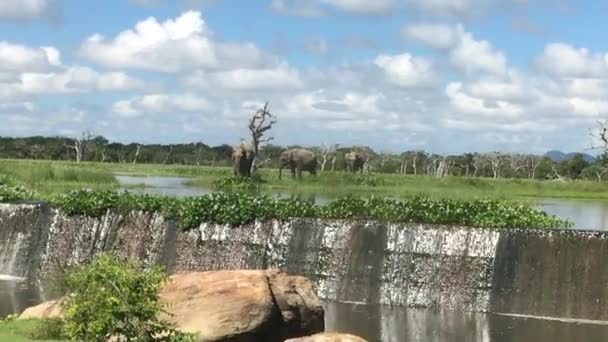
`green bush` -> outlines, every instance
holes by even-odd
[[[218,192],[208,195],[182,199],[106,191],[76,191],[56,197],[53,203],[70,215],[82,215],[98,217],[110,210],[119,211],[132,211],[159,212],[172,219],[176,220],[184,230],[195,228],[205,222],[236,226],[273,219],[286,220],[291,218],[308,217],[335,219],[361,219],[438,224],[451,224],[477,227],[500,228],[564,228],[572,226],[570,222],[537,210],[526,205],[494,200],[469,200],[431,199],[424,197],[417,197],[403,201],[385,198],[347,196],[341,197],[323,206],[296,199],[278,199],[266,194],[260,194],[245,192]]]
[[[85,341],[106,341],[111,337],[118,337],[128,341],[169,341],[174,340],[185,341],[184,336],[173,329],[171,325],[158,317],[163,311],[158,295],[160,287],[166,278],[165,273],[159,268],[144,269],[135,262],[124,262],[105,254],[100,254],[89,265],[81,266],[69,272],[66,279],[68,295],[62,305],[65,311],[65,333],[70,339]]]

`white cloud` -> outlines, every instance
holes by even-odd
[[[117,115],[122,117],[129,118],[139,117],[148,114],[174,114],[182,112],[199,113],[203,113],[207,111],[211,108],[211,103],[206,99],[201,96],[193,94],[151,94],[116,102],[112,105],[112,112]]]
[[[53,6],[58,6],[54,1],[48,0],[2,0],[0,3],[0,20],[29,20],[38,19],[48,15],[53,8]]]
[[[121,72],[114,72],[100,73],[89,68],[83,67],[71,67],[60,73],[24,73],[20,76],[21,80],[21,88],[24,93],[33,94],[67,93],[72,92],[102,91],[129,90],[145,89],[150,86],[142,82],[134,79]]]
[[[500,118],[508,117],[511,118],[521,116],[524,112],[524,108],[521,106],[512,102],[504,100],[500,100],[490,101],[484,98],[470,95],[463,91],[463,84],[458,82],[452,82],[447,85],[446,90],[446,94],[450,100],[451,106],[461,114],[470,115],[490,116]]]
[[[415,24],[404,27],[402,30],[402,36],[405,38],[421,42],[426,45],[438,49],[448,49],[453,47],[457,43],[459,38],[457,32],[452,26],[443,24]]]
[[[460,17],[469,16],[473,13],[480,10],[481,6],[487,5],[492,1],[478,0],[408,0],[409,2],[422,11],[441,16],[453,16]]]
[[[498,75],[503,75],[507,73],[507,61],[505,56],[502,52],[495,50],[488,41],[475,39],[472,33],[465,31],[463,25],[450,26],[444,25],[422,24],[413,24],[402,29],[402,33],[406,38],[418,41],[431,47],[439,49],[444,49],[448,51],[448,57],[450,62],[465,72],[470,74],[477,73],[488,73]]]
[[[608,54],[593,53],[584,48],[576,48],[570,45],[562,43],[553,43],[547,45],[544,50],[543,55],[537,59],[537,64],[539,68],[551,76],[560,77],[595,77],[608,76]]]
[[[262,67],[275,62],[275,58],[266,54],[251,43],[227,43],[216,41],[202,19],[200,12],[188,11],[173,20],[169,19],[161,23],[151,17],[136,24],[134,30],[127,30],[120,33],[111,41],[98,33],[90,37],[80,46],[79,55],[108,67],[121,68],[129,68],[161,72],[178,72],[201,68],[209,69],[252,68]]]
[[[307,17],[318,17],[328,15],[327,9],[330,8],[355,14],[368,15],[383,15],[390,14],[391,10],[395,8],[401,0],[375,0],[371,1],[367,0],[272,0],[269,7],[276,13],[284,15]]]
[[[318,17],[326,15],[326,13],[321,7],[309,0],[272,0],[270,7],[274,12],[283,15],[305,17]]]
[[[23,45],[10,43],[5,41],[0,41],[0,71],[11,72],[17,73],[26,71],[35,72],[42,72],[51,70],[54,68],[61,66],[60,52],[54,47],[33,48],[27,47]]]
[[[383,70],[387,78],[395,85],[406,87],[426,87],[434,83],[436,77],[430,62],[422,58],[415,57],[407,53],[399,55],[381,55],[376,58],[374,63]]]
[[[372,0],[374,1],[366,0],[321,0],[321,2],[331,5],[341,10],[360,14],[377,15],[385,14],[389,13],[392,8],[396,5],[397,1],[395,0]]]
[[[183,79],[183,83],[188,87],[194,87],[211,91],[226,90],[245,91],[284,90],[303,88],[304,82],[301,78],[298,70],[290,67],[286,64],[282,64],[276,68],[270,69],[238,69],[216,72],[198,72],[187,76]]]

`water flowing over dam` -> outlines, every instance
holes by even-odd
[[[514,229],[510,230],[363,221],[307,219],[261,222],[239,227],[204,223],[199,228],[183,233],[175,223],[156,213],[108,213],[100,218],[69,216],[43,203],[0,205],[0,275],[30,279],[45,279],[61,273],[66,267],[88,261],[98,252],[111,251],[125,257],[135,258],[149,265],[165,265],[170,273],[189,271],[280,268],[288,272],[307,276],[315,282],[319,296],[328,301],[356,304],[377,304],[406,307],[595,320],[608,320],[608,233],[591,231]]]

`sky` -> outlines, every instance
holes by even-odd
[[[436,153],[486,152],[491,151],[541,153],[551,149],[583,152],[593,144],[589,131],[608,118],[608,23],[608,0],[306,0],[0,0],[0,136],[79,136],[84,130],[120,142],[164,143],[203,142],[211,145],[236,143],[247,134],[247,119],[267,101],[278,122],[271,132],[277,145],[368,145],[383,153],[422,149]]]

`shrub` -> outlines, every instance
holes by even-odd
[[[64,321],[60,319],[45,319],[38,321],[35,327],[28,335],[31,339],[36,340],[59,340],[66,339]]]
[[[170,340],[177,337],[182,339],[183,335],[175,331],[168,323],[161,320],[158,316],[163,312],[158,295],[161,284],[166,280],[166,274],[159,268],[152,268],[144,269],[134,262],[123,262],[106,254],[99,254],[89,265],[81,266],[69,272],[66,279],[68,295],[62,305],[65,311],[65,333],[70,339],[86,341],[105,341],[111,337],[119,337],[128,341],[150,341],[161,340],[161,336],[165,336],[162,340]]]

